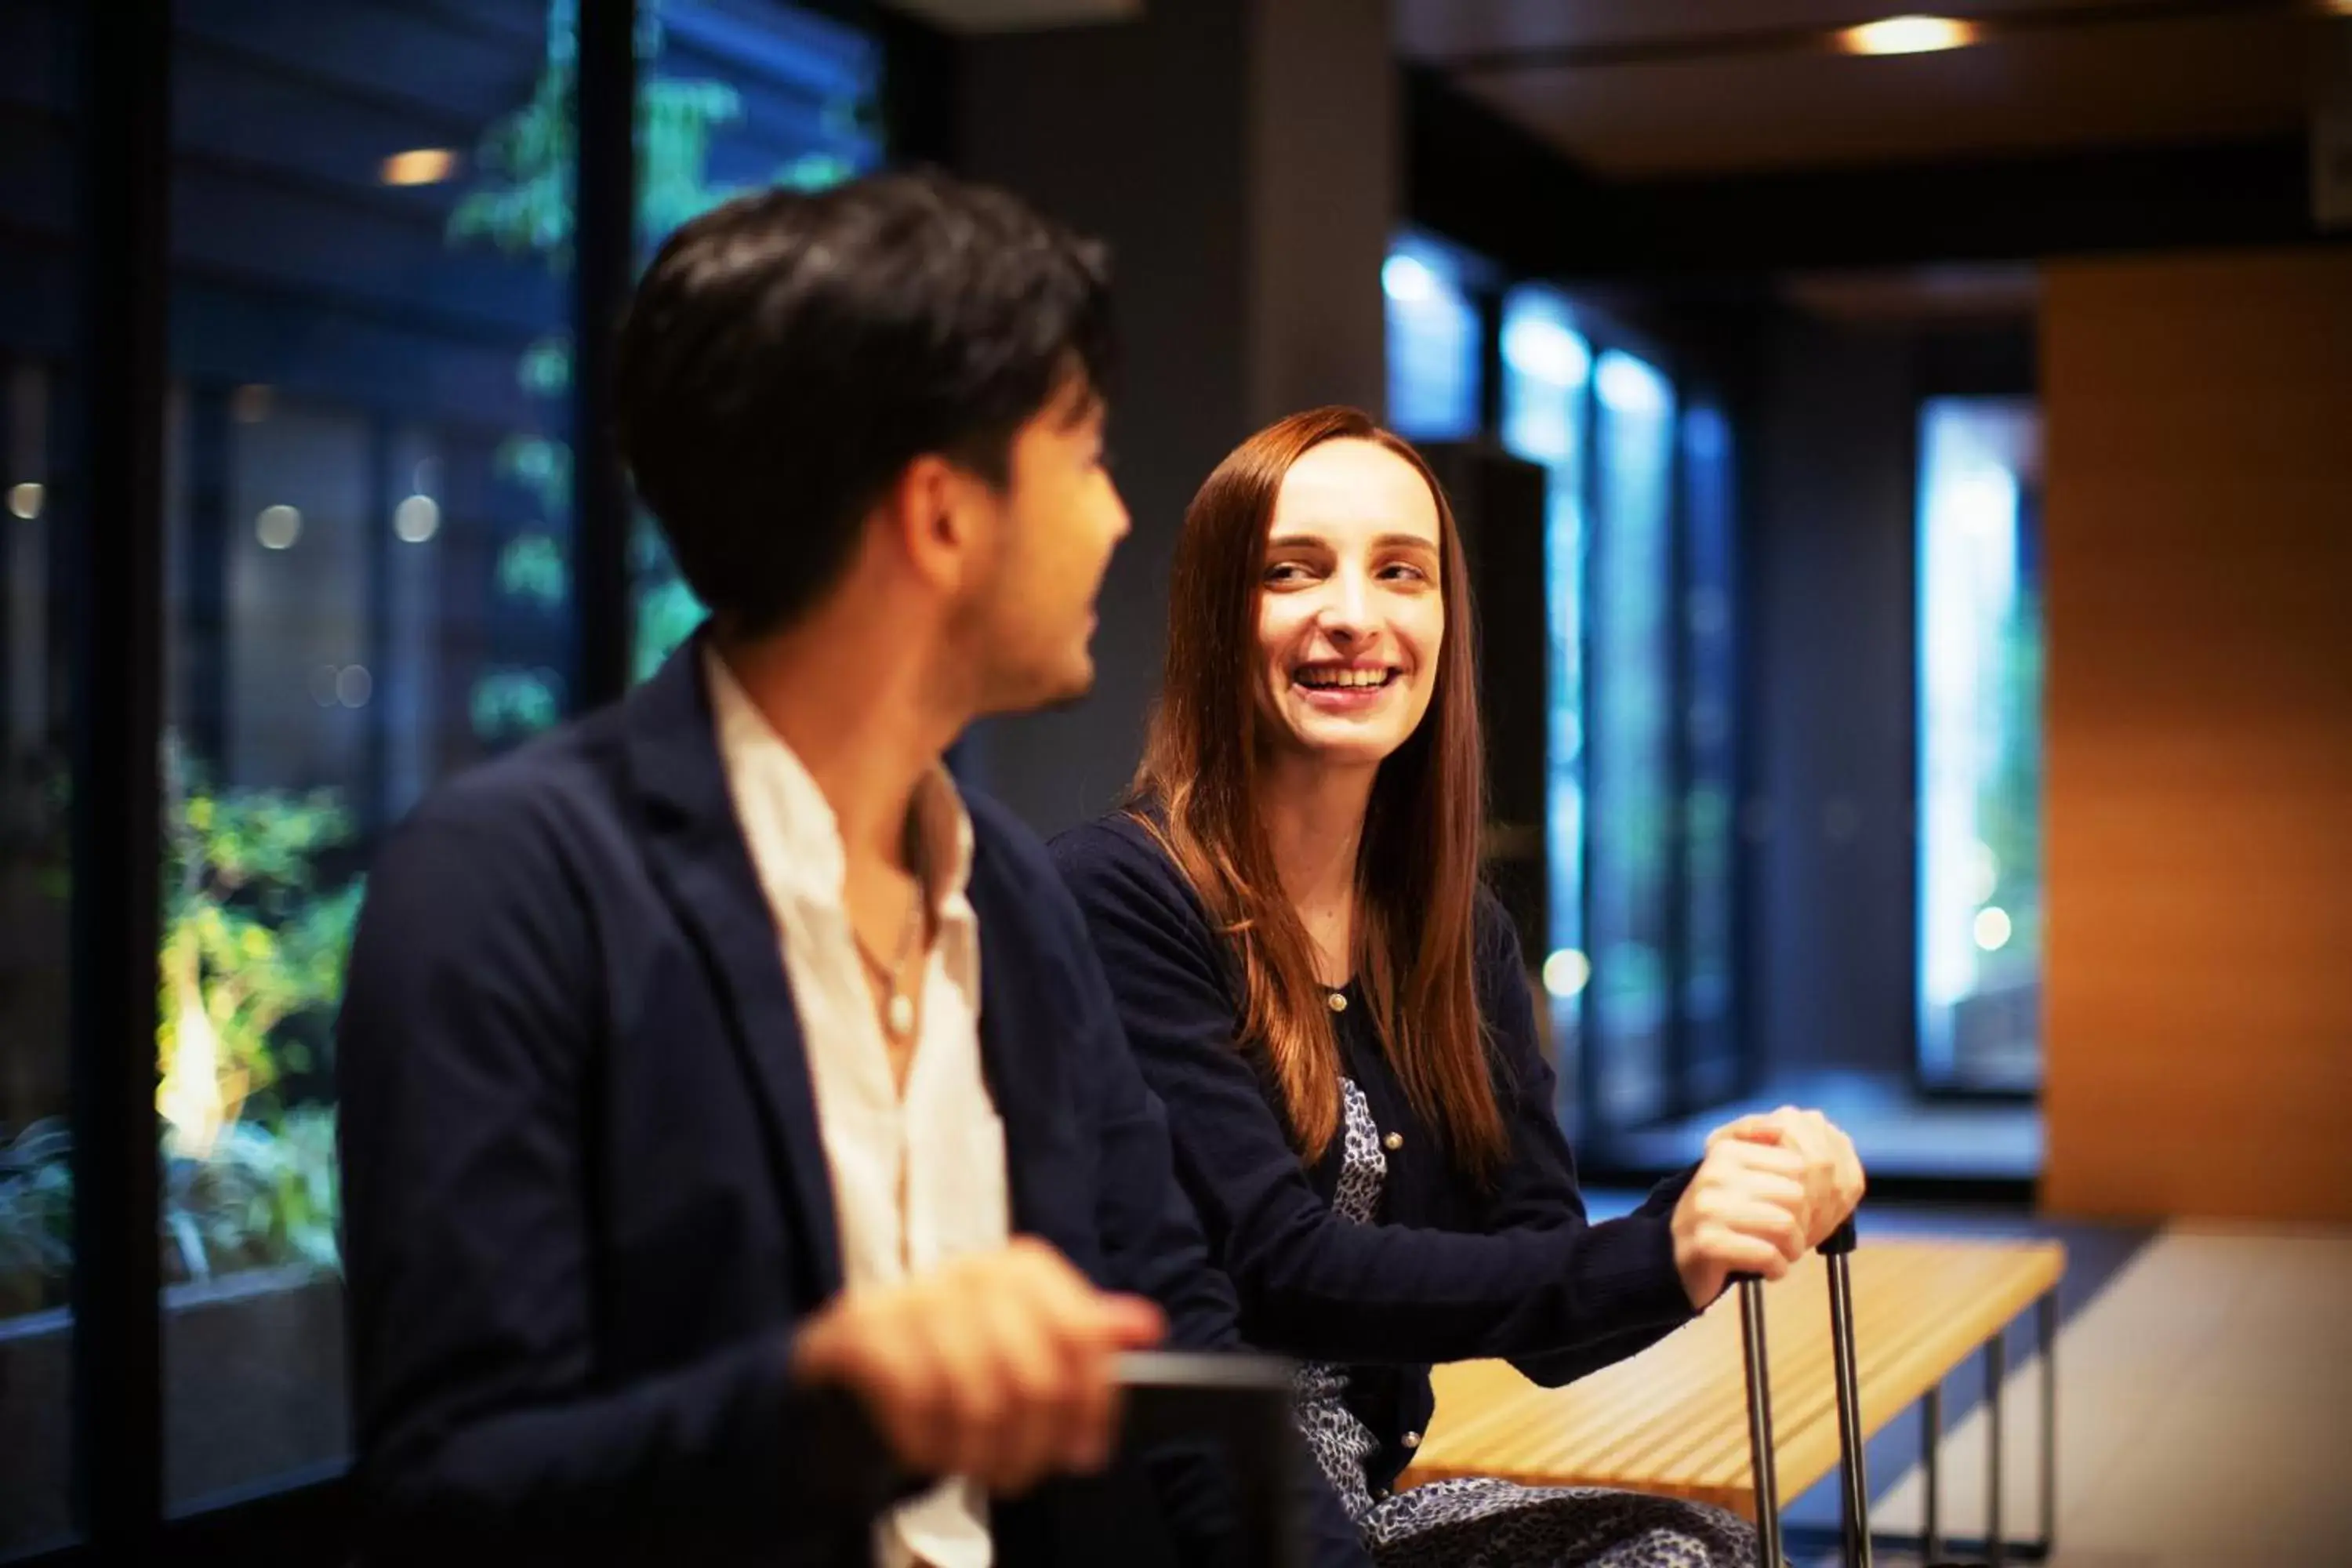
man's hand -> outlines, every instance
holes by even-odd
[[[1721,1141],[1731,1140],[1778,1146],[1796,1153],[1804,1163],[1801,1176],[1808,1204],[1806,1246],[1817,1247],[1855,1212],[1866,1187],[1864,1173],[1850,1138],[1818,1111],[1784,1106],[1769,1114],[1742,1118],[1717,1130],[1707,1141],[1710,1151]]]
[[[1108,1461],[1118,1436],[1115,1365],[1118,1352],[1156,1345],[1166,1331],[1163,1316],[1149,1300],[1099,1292],[1048,1245],[1018,1237],[1001,1251],[974,1255],[897,1287],[845,1292],[805,1323],[793,1344],[792,1373],[803,1383],[844,1384],[859,1396],[899,1462],[918,1474],[971,1476],[992,1492],[1015,1495],[1052,1473],[1097,1470]]]
[[[1715,1137],[1672,1215],[1675,1259],[1692,1306],[1702,1310],[1720,1295],[1733,1274],[1751,1273],[1778,1280],[1804,1255],[1809,1215],[1801,1156],[1775,1142]]]

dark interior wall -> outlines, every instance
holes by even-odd
[[[1783,315],[1764,331],[1751,437],[1750,518],[1743,538],[1748,576],[1748,804],[1743,812],[1748,1017],[1760,1068],[1770,1072],[1835,1067],[1907,1070],[1913,1046],[1913,571],[1915,345],[1908,333]]]
[[[1249,116],[1250,207],[1249,423],[1254,427],[1299,409],[1336,401],[1353,403],[1381,417],[1386,388],[1385,321],[1380,270],[1399,213],[1397,79],[1386,26],[1365,25],[1383,18],[1385,7],[1351,0],[1259,0],[1251,9]]]
[[[1105,809],[1132,770],[1165,639],[1167,568],[1183,507],[1202,479],[1241,434],[1247,374],[1239,327],[1245,309],[1244,17],[1234,5],[1152,5],[1139,23],[972,40],[962,47],[958,164],[968,174],[1006,184],[1062,219],[1115,244],[1115,308],[1124,364],[1111,418],[1117,479],[1133,516],[1133,532],[1115,556],[1100,593],[1095,692],[1067,710],[987,723],[974,738],[982,784],[1045,832]]]
[[[1133,516],[1133,532],[1115,558],[1100,595],[1095,692],[1067,710],[988,722],[972,736],[967,772],[1042,832],[1050,833],[1109,807],[1131,773],[1161,667],[1169,563],[1186,503],[1214,465],[1245,435],[1278,413],[1332,400],[1379,405],[1385,380],[1380,270],[1394,206],[1393,68],[1381,8],[1339,0],[1188,0],[1150,6],[1137,22],[973,39],[959,47],[957,166],[967,174],[1005,185],[1115,247],[1115,310],[1125,362],[1111,416],[1118,479]]]

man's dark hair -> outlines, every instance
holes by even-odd
[[[1108,263],[1103,247],[1045,219],[1011,195],[930,172],[869,176],[816,195],[771,189],[735,199],[680,226],[663,246],[640,283],[621,331],[617,360],[618,433],[622,453],[688,585],[739,636],[788,626],[819,600],[847,566],[864,517],[910,460],[936,452],[1003,484],[1014,432],[1071,385],[1098,394],[1110,372]]]

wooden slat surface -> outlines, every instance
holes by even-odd
[[[1401,1487],[1455,1476],[1497,1476],[1528,1484],[1613,1486],[1708,1502],[1754,1517],[1738,1306],[1734,1292],[1689,1326],[1640,1355],[1558,1390],[1538,1389],[1503,1362],[1475,1362],[1437,1369],[1437,1415]],[[2064,1270],[2064,1251],[2058,1244],[1910,1240],[1870,1243],[1853,1255],[1858,1369],[1865,1433],[1874,1433],[2056,1283]],[[1826,1264],[1815,1257],[1765,1293],[1778,1471],[1783,1500],[1796,1496],[1835,1468],[1839,1451],[1829,1329]]]

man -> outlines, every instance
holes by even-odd
[[[1128,518],[1103,465],[1107,280],[1100,252],[999,194],[930,176],[882,176],[815,195],[752,195],[688,224],[653,261],[622,333],[618,384],[624,454],[709,624],[625,701],[456,783],[426,803],[381,855],[354,952],[340,1032],[352,1362],[368,1549],[382,1560],[501,1551],[508,1561],[1095,1564],[1174,1538],[1199,1561],[1233,1561],[1213,1482],[1170,1461],[1156,1496],[1111,1458],[1114,1357],[1127,1348],[1232,1343],[1233,1303],[1172,1177],[1162,1112],[1140,1085],[1078,917],[1040,847],[996,808],[959,798],[940,757],[973,718],[1071,699],[1089,686],[1093,596]],[[1313,1500],[1325,1563],[1364,1561],[1328,1493]]]

